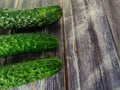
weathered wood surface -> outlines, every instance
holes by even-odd
[[[58,50],[54,51],[55,52],[41,53],[35,53],[23,55],[18,55],[11,57],[6,58],[1,60],[0,63],[2,65],[18,62],[22,61],[26,59],[32,59],[40,57],[46,57],[55,56],[61,58],[63,61],[63,68],[60,73],[50,78],[43,80],[34,82],[11,90],[120,90],[120,35],[120,24],[119,26],[120,20],[120,11],[119,13],[120,7],[120,0],[0,0],[0,7],[13,8],[31,8],[41,6],[58,4],[59,5],[63,8],[63,17],[58,23],[47,28],[43,28],[39,30],[36,30],[36,32],[44,32],[57,36],[59,40],[60,44]],[[9,30],[8,32],[6,31],[0,31],[1,33],[0,34],[18,33],[14,30],[14,31]]]
[[[113,37],[117,50],[119,56],[120,58],[120,24],[119,26],[120,21],[119,16],[120,18],[120,0],[103,0],[103,4],[106,14],[109,24],[109,26],[113,35]]]
[[[66,44],[65,42],[66,50],[66,56],[67,64],[68,70],[67,68],[68,76],[68,90],[120,90],[120,64],[119,59],[113,38],[112,36],[113,36],[111,32],[111,28],[108,21],[108,17],[106,16],[107,11],[105,11],[106,3],[110,1],[115,2],[112,0],[108,0],[104,2],[101,1],[103,0],[75,0],[77,1],[71,0],[67,0],[63,2],[63,6],[64,16],[63,14],[64,20],[64,26],[65,38]],[[111,7],[111,4],[107,6]],[[115,13],[111,11],[111,12],[115,14]],[[116,19],[120,19],[118,18],[116,17]]]

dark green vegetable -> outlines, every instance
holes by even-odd
[[[47,26],[53,23],[58,21],[61,17],[62,15],[62,11],[60,7],[61,6],[45,6],[47,7],[43,7],[31,9],[18,10],[14,9],[15,10],[9,9],[0,9],[0,29],[6,30],[11,29],[27,28],[28,27],[43,26]]]
[[[31,61],[20,63],[9,65],[4,66],[0,67],[0,90],[2,90],[15,87],[25,84],[36,81],[36,80],[40,80],[46,78],[47,78],[55,74],[59,71],[60,71],[62,67],[62,63],[61,60],[60,60],[56,58],[44,58],[46,59],[41,59],[33,61]]]
[[[0,35],[0,55],[1,59],[3,57],[5,57],[18,54],[25,53],[34,52],[47,51],[55,49],[58,47],[58,39],[57,41],[56,37],[46,34],[34,33],[28,33],[30,34],[25,33],[23,34],[18,34],[4,35]]]

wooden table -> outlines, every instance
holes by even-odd
[[[54,56],[59,58],[62,59],[63,63],[63,69],[56,75],[50,78],[39,81],[34,82],[11,90],[120,90],[120,0],[0,0],[0,7],[11,8],[32,8],[41,6],[52,5],[60,5],[63,9],[63,16],[59,22],[49,27],[45,28],[40,28],[39,30],[35,30],[35,32],[45,32],[58,37],[59,41],[59,47],[56,51],[52,52],[42,53],[33,53],[18,55],[6,58],[3,58],[0,62],[1,65],[15,63],[30,59],[34,59],[40,57],[49,57]],[[0,31],[1,34],[19,33],[21,31],[10,30],[8,31]]]

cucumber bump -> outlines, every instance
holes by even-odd
[[[36,52],[44,51],[48,51],[56,49],[58,46],[58,41],[56,37],[55,36],[47,35],[49,34],[33,33],[24,33],[22,34],[14,34],[4,35],[0,35],[0,58],[2,58],[13,55],[25,53]]]
[[[62,61],[56,58],[43,58],[45,59],[40,59],[32,61],[25,62],[19,63],[3,66],[0,67],[0,90],[4,90],[22,85],[32,82],[37,81],[35,80],[40,80],[46,78],[47,78],[55,74],[61,70],[62,66]]]
[[[56,6],[58,5],[54,6],[47,6],[38,8],[28,9],[20,9],[22,10],[16,9],[0,9],[0,29],[3,30],[16,29],[23,28],[27,28],[39,26],[47,26],[58,21],[61,18],[62,14],[62,8],[61,10],[60,6]]]

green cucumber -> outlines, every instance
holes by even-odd
[[[47,78],[55,74],[61,70],[62,66],[62,61],[56,58],[43,58],[45,59],[40,59],[32,61],[25,62],[19,63],[3,66],[0,67],[0,90],[2,90],[15,87],[26,84],[32,82],[37,81],[35,80],[40,80],[46,78]]]
[[[49,34],[33,33],[25,33],[21,34],[14,34],[4,35],[0,35],[0,58],[1,58],[13,55],[25,53],[34,52],[47,51],[56,49],[58,46],[58,41],[56,37],[55,36],[47,35]]]
[[[48,6],[44,7],[29,9],[25,9],[21,10],[15,9],[11,10],[13,9],[0,9],[0,29],[5,30],[13,29],[26,28],[34,27],[39,26],[47,26],[58,21],[61,18],[62,14],[62,8],[61,10],[60,6]]]

